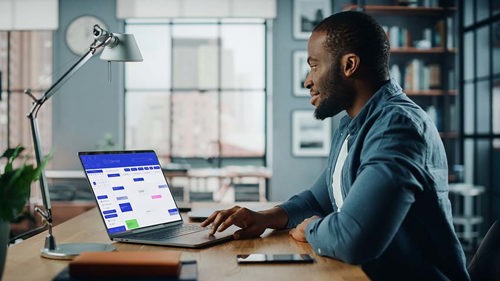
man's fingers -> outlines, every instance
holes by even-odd
[[[213,235],[217,230],[220,226],[220,225],[224,223],[228,217],[236,212],[241,208],[239,206],[235,206],[230,209],[225,210],[221,211],[218,211],[211,215],[207,220],[208,221],[212,223],[212,229],[210,230],[210,234]],[[224,227],[227,228],[228,226]]]
[[[205,220],[201,224],[202,228],[212,224],[211,230],[209,232],[212,236],[216,231],[221,232],[225,230],[231,226],[232,224],[244,229],[254,224],[255,220],[252,216],[252,212],[246,208],[242,208],[238,206],[231,207],[233,208],[220,211],[217,211],[213,213]]]
[[[207,226],[214,221],[215,217],[217,216],[220,211],[216,211],[212,213],[208,218],[204,220],[201,224],[202,227],[206,227]]]
[[[229,216],[226,219],[221,225],[220,229],[219,227],[219,232],[223,231],[232,225],[235,225],[241,228],[245,228],[249,226],[250,225],[249,220],[250,222],[250,212],[248,209],[244,208],[239,208],[233,213]]]
[[[212,228],[211,226],[210,234],[212,235],[216,232],[220,225],[224,222],[226,218],[225,211],[219,211],[214,219],[212,223]]]
[[[221,224],[219,230],[217,231],[221,232],[225,230],[231,226],[231,225],[235,225],[241,228],[246,228],[251,224],[247,221],[249,220],[248,215],[248,214],[243,208],[231,215]]]

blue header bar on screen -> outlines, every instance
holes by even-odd
[[[154,152],[135,152],[133,153],[114,153],[92,154],[81,154],[80,157],[82,163],[85,170],[94,169],[117,168],[121,167],[142,166],[155,166],[155,168],[159,168],[159,162],[157,157]]]

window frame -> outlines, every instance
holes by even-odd
[[[268,82],[268,38],[270,30],[268,27],[269,22],[265,19],[232,19],[219,18],[215,19],[165,19],[141,20],[135,19],[125,21],[125,31],[129,26],[138,25],[167,25],[169,30],[170,50],[170,78],[170,87],[163,89],[145,89],[131,88],[127,87],[125,82],[123,97],[125,101],[124,106],[124,145],[127,146],[127,112],[126,108],[127,100],[127,95],[131,92],[150,91],[161,92],[165,92],[169,100],[169,114],[171,114],[173,104],[172,100],[174,95],[179,92],[192,91],[201,93],[204,91],[214,91],[218,94],[217,103],[218,108],[217,113],[218,131],[217,144],[218,155],[211,157],[196,156],[194,157],[185,157],[177,156],[172,153],[172,141],[169,139],[169,144],[168,155],[162,159],[174,163],[187,163],[196,168],[233,166],[233,165],[267,166],[268,140],[267,134],[268,118],[268,97],[269,93]],[[173,60],[173,54],[174,26],[181,25],[216,25],[217,29],[217,45],[219,54],[218,59],[219,79],[217,88],[211,89],[179,88],[174,87]],[[242,93],[249,92],[259,92],[263,93],[263,114],[264,114],[262,127],[263,149],[262,155],[256,156],[227,156],[221,155],[222,148],[221,141],[222,137],[221,116],[221,97],[228,92]],[[222,57],[220,54],[222,46],[222,39],[221,30],[223,26],[234,26],[237,25],[247,25],[262,26],[263,34],[263,44],[262,48],[263,56],[263,88],[224,88],[221,84],[222,70],[221,72]],[[170,115],[169,122],[169,134],[171,137],[173,130],[173,119]]]

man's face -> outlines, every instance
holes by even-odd
[[[326,38],[326,33],[322,32],[313,32],[309,40],[308,47],[308,62],[311,70],[304,84],[305,87],[310,89],[311,98],[310,103],[316,107],[315,113],[315,117],[322,120],[326,118],[334,116],[340,112],[351,107],[354,101],[356,94],[352,84],[342,71],[342,66],[340,61],[341,57],[335,58],[324,46]]]

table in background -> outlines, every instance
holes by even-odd
[[[165,250],[182,251],[182,260],[196,260],[198,264],[198,280],[236,280],[240,281],[283,280],[329,280],[333,281],[352,280],[369,280],[364,274],[360,267],[349,265],[336,260],[318,256],[313,253],[309,244],[294,241],[286,231],[267,231],[261,238],[233,241],[228,242],[203,249],[189,249],[121,243],[113,243],[119,251],[160,251]],[[3,281],[20,280],[50,280],[68,265],[68,261],[52,260],[40,257],[40,250],[43,244],[46,233],[42,233],[9,248],[3,277]],[[96,208],[53,228],[58,243],[85,242],[99,242],[106,243],[110,242]],[[267,253],[308,253],[313,255],[316,260],[314,264],[278,265],[238,265],[236,261],[236,254],[249,254],[254,252]]]
[[[453,216],[453,221],[456,232],[461,241],[466,254],[473,254],[477,248],[481,239],[481,230],[484,220],[482,215],[483,211],[482,201],[486,190],[484,186],[475,185],[466,183],[454,183],[449,185],[449,195],[452,206]]]

